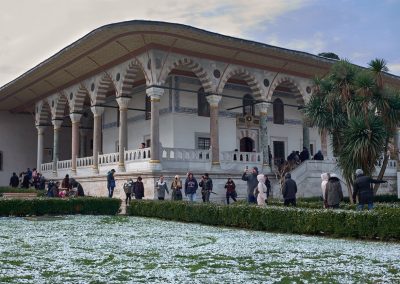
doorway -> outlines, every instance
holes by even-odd
[[[240,139],[240,152],[253,152],[254,148],[254,140],[248,137],[243,137],[245,138]]]
[[[285,160],[285,145],[284,141],[273,141],[273,146],[274,160],[274,164],[279,167]]]

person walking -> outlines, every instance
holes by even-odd
[[[182,191],[181,193],[182,186],[182,182],[179,176],[177,175],[175,175],[174,179],[171,184],[172,195],[171,198],[173,200],[182,200]]]
[[[236,189],[235,191],[236,186],[232,179],[230,178],[229,177],[225,185],[226,193],[226,197],[227,203],[229,206],[230,198],[235,202],[238,200],[236,200],[237,194]]]
[[[285,180],[282,192],[284,200],[284,204],[285,206],[289,206],[291,204],[294,206],[296,206],[296,200],[297,186],[296,182],[292,179],[291,180],[291,175],[289,172],[285,174]]]
[[[113,193],[115,186],[115,180],[114,176],[115,170],[113,169],[107,173],[107,181],[108,197],[111,198],[113,197]]]
[[[132,179],[128,179],[126,183],[125,182],[123,188],[126,195],[125,204],[128,205],[128,201],[130,203],[131,201],[131,197],[133,192],[134,194],[134,188],[135,184]]]
[[[257,175],[258,184],[256,188],[254,190],[254,195],[257,196],[257,205],[262,207],[266,205],[266,203],[267,195],[266,197],[267,188],[265,184],[265,178],[263,174],[258,174],[260,175]]]
[[[17,188],[19,185],[19,179],[15,172],[13,172],[12,177],[10,179],[9,185],[12,187]]]
[[[189,201],[194,202],[196,198],[196,192],[198,188],[198,184],[196,179],[194,178],[192,172],[191,174],[189,171],[188,176],[185,182],[185,195],[187,196],[188,200]]]
[[[163,175],[161,175],[159,179],[156,183],[155,188],[156,186],[158,196],[158,200],[164,200],[165,198],[165,193],[166,191],[168,195],[169,193],[168,187],[164,179]]]
[[[199,184],[199,186],[203,189],[201,190],[202,198],[203,202],[209,202],[210,195],[213,188],[213,185],[211,177],[210,179],[208,173],[205,173],[202,177],[202,179]]]
[[[247,199],[248,203],[256,203],[256,198],[254,195],[254,189],[257,187],[258,183],[257,177],[258,173],[258,168],[253,166],[252,171],[249,175],[248,172],[247,166],[242,176],[242,180],[247,182],[247,195],[248,195]]]
[[[327,208],[336,209],[340,208],[339,207],[339,203],[343,200],[343,194],[339,178],[336,174],[332,173],[330,176],[328,181],[326,185],[326,188],[324,196],[325,196],[325,203],[327,206]]]
[[[322,174],[321,175],[321,181],[322,179],[321,185],[322,197],[323,203],[323,207],[326,208],[327,208],[326,198],[325,196],[326,190],[326,186],[328,182],[329,178],[329,173],[324,173]]]
[[[137,179],[135,189],[135,199],[139,199],[139,200],[143,199],[144,195],[144,185],[142,181],[142,177],[141,179],[140,175]]]
[[[267,175],[265,173],[264,177],[265,181],[265,185],[267,189],[266,194],[266,198],[268,201],[270,194],[271,196],[272,191],[271,193],[272,186],[271,188],[271,183]]]
[[[371,184],[384,183],[388,181],[380,180],[376,180],[364,175],[364,173],[362,169],[357,169],[355,173],[356,175],[356,179],[353,186],[353,196],[352,196],[354,203],[356,203],[356,199],[358,196],[358,201],[359,203],[357,207],[357,210],[363,210],[365,205],[367,204],[368,206],[368,210],[372,210],[373,208],[373,201],[374,193]]]

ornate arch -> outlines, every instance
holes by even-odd
[[[221,79],[217,88],[217,93],[221,94],[227,82],[230,78],[234,76],[238,76],[245,80],[249,87],[252,91],[252,94],[255,99],[261,99],[262,97],[262,90],[259,83],[254,74],[253,74],[249,71],[247,69],[240,67],[236,67],[238,68],[231,69],[229,72],[225,73]]]
[[[124,74],[121,85],[121,93],[120,95],[124,96],[129,95],[132,89],[132,85],[133,85],[138,74],[141,73],[144,75],[147,84],[149,84],[150,80],[147,75],[143,66],[139,60],[135,59],[128,64],[128,65],[124,73]]]
[[[96,104],[101,104],[105,102],[106,96],[110,88],[113,88],[116,93],[117,91],[117,89],[110,75],[106,72],[105,71],[103,75],[100,79],[97,86],[97,91],[95,99],[92,99],[92,101],[96,101]],[[118,94],[115,95],[118,96]]]
[[[36,125],[40,125],[45,124],[51,119],[51,109],[49,104],[47,100],[43,100],[39,102],[36,107]]]
[[[69,101],[65,94],[64,93],[60,93],[53,99],[51,99],[52,117],[52,119],[60,119],[64,118],[65,114],[65,109],[68,105],[69,108]]]
[[[84,102],[86,97],[89,97],[92,103],[92,100],[89,92],[83,84],[80,84],[76,90],[69,95],[73,97],[70,103],[71,107],[71,111],[76,112],[82,112],[83,110]]]
[[[159,80],[161,84],[164,84],[168,76],[172,70],[178,68],[179,66],[183,66],[189,69],[197,76],[200,81],[203,88],[204,88],[205,92],[212,92],[212,82],[207,72],[200,63],[193,59],[188,57],[183,57],[177,59],[170,64],[166,66],[165,72],[161,72],[161,74]]]
[[[272,84],[267,97],[267,100],[270,101],[276,89],[279,85],[286,84],[291,90],[295,98],[297,103],[300,105],[304,104],[304,98],[298,83],[292,78],[288,76],[282,76],[284,77],[280,77]]]

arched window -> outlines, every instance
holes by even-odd
[[[204,88],[200,88],[198,91],[198,116],[210,117],[210,107],[208,102],[206,98],[206,94],[204,92]]]
[[[274,124],[284,124],[284,105],[281,99],[278,98],[274,100],[273,105],[273,120]]]
[[[246,94],[243,98],[243,103],[242,101],[243,109],[243,115],[253,115],[254,117],[254,101],[253,97],[249,94]]]
[[[146,95],[145,104],[145,118],[146,120],[150,120],[151,118],[151,101],[150,97]]]

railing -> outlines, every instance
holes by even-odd
[[[256,152],[244,152],[232,151],[228,151],[226,152],[221,152],[220,154],[221,162],[246,163],[262,163],[262,153]]]
[[[103,154],[98,156],[98,161],[99,165],[108,164],[118,163],[119,161],[119,153],[109,153],[107,154]]]
[[[387,166],[387,168],[397,168],[397,161],[395,160],[389,160]],[[383,163],[383,159],[379,159],[381,160],[378,160],[378,167],[381,167]]]
[[[57,164],[57,169],[71,169],[72,167],[72,160],[64,160],[62,161],[58,161]]]
[[[77,167],[88,167],[93,165],[93,158],[92,156],[90,157],[86,157],[78,158],[76,164],[77,162]]]
[[[187,161],[210,161],[211,159],[211,155],[210,150],[187,149],[179,148],[162,148],[161,154],[163,160]]]
[[[41,165],[41,172],[52,171],[53,169],[53,162],[48,163],[42,164]]]
[[[125,156],[125,162],[134,161],[140,161],[149,160],[150,158],[150,148],[144,148],[142,149],[130,150],[126,150],[124,154]]]

